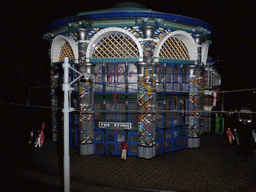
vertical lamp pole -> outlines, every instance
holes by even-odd
[[[69,114],[70,110],[69,105],[69,92],[71,89],[70,90],[69,77],[69,68],[70,66],[68,57],[65,57],[63,65],[64,73],[62,89],[64,92],[64,107],[62,111],[63,111],[64,127],[64,156],[63,160],[64,166],[64,192],[70,192],[70,165],[69,146]]]
[[[70,87],[70,85],[71,85],[82,77],[84,77],[85,74],[83,74],[78,71],[70,66],[68,57],[65,57],[64,62],[62,66],[64,70],[63,82],[62,89],[64,92],[64,101],[63,105],[64,107],[62,111],[63,112],[64,126],[64,156],[63,160],[64,168],[64,192],[70,192],[70,165],[69,146],[69,113],[75,110],[73,109],[75,108],[70,108],[69,94],[69,90],[70,91],[75,89]],[[69,69],[73,70],[74,71],[79,74],[79,78],[78,76],[76,79],[69,83]]]

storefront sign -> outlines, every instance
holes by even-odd
[[[131,129],[132,126],[131,123],[121,122],[99,122],[99,128],[114,128],[127,129]]]

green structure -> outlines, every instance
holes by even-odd
[[[224,118],[218,117],[216,117],[216,127],[215,132],[219,134],[223,134],[224,130]]]

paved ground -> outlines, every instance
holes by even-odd
[[[88,156],[80,156],[79,151],[74,148],[70,148],[70,163],[71,185],[72,191],[122,191],[126,192],[131,191],[162,191],[228,191],[232,192],[241,191],[253,191],[255,188],[255,156],[251,155],[246,162],[245,157],[238,152],[237,145],[230,146],[227,140],[224,136],[216,134],[205,134],[201,136],[201,146],[197,149],[186,149],[158,155],[149,160],[128,156],[126,160],[121,160],[120,156],[102,155],[95,154]],[[47,139],[43,148],[31,148],[23,157],[23,162],[19,168],[15,168],[15,177],[26,179],[25,183],[30,183],[30,189],[37,191],[61,191],[63,170],[62,160],[63,156],[61,146]]]

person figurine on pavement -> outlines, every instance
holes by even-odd
[[[122,142],[121,146],[122,144],[122,150],[121,159],[127,160],[126,159],[126,155],[128,148],[128,143],[126,142]]]
[[[44,121],[41,125],[41,130],[44,130],[45,128],[45,123]]]
[[[253,142],[256,143],[256,135],[255,130],[252,130],[252,134]]]
[[[30,135],[29,146],[30,146],[33,141],[34,134],[34,130],[32,129],[31,133],[30,131]]]
[[[40,139],[40,145],[43,146],[44,140],[44,134],[42,129],[39,135]]]
[[[229,140],[230,145],[232,145],[232,137],[233,135],[229,127],[226,133],[228,135],[226,136],[230,139]]]
[[[42,131],[41,131],[40,131],[38,136],[36,140],[36,144],[35,147],[36,149],[38,145],[40,148],[43,141],[44,137],[44,135]],[[41,140],[42,138],[42,141]]]
[[[39,144],[39,147],[41,147],[40,143],[40,139],[39,134],[37,138],[36,137],[35,147],[36,149]]]

